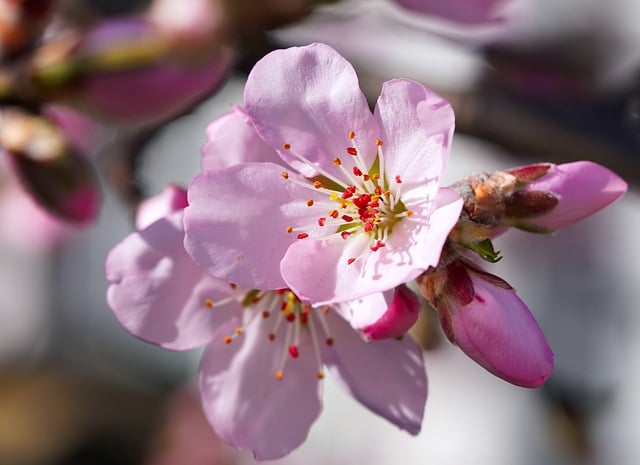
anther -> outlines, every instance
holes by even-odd
[[[236,327],[234,330],[236,334],[242,334],[243,330],[243,328],[241,327]]]
[[[354,257],[352,257],[348,259],[347,262],[348,265],[353,264],[351,263],[355,262],[356,258]]]
[[[335,157],[333,160],[333,164],[336,166],[340,166],[342,163],[340,159],[341,158]]]
[[[383,142],[379,139],[376,138],[375,140],[376,146],[382,146],[383,144]]]
[[[335,219],[339,216],[339,214],[337,210],[331,210],[328,215]]]
[[[325,226],[326,220],[326,218],[324,217],[322,217],[318,219],[318,225],[322,227],[323,226]]]
[[[341,218],[346,222],[351,222],[353,221],[353,217],[352,217],[348,215],[343,215]]]
[[[328,346],[333,346],[334,342],[334,339],[330,337],[326,338],[326,341],[325,341]]]
[[[299,233],[297,236],[298,239],[304,239],[310,236],[306,233]]]
[[[400,175],[396,175],[395,178],[395,182],[399,184],[403,182],[402,181]]]
[[[349,231],[342,231],[341,234],[342,239],[346,240],[351,234]]]
[[[285,150],[289,150],[291,149],[291,145],[287,143],[285,143],[284,145],[283,143],[283,147]]]
[[[325,376],[323,371],[322,370],[318,370],[317,373],[317,378],[320,380],[324,379]]]
[[[361,176],[363,174],[361,170],[358,167],[354,166],[353,169],[353,174],[356,176]]]
[[[353,147],[348,147],[346,150],[348,151],[346,152],[353,156],[357,156],[358,154],[357,150]]]
[[[204,305],[208,308],[212,308],[214,307],[214,303],[213,300],[209,299],[206,299],[204,303]]]
[[[320,181],[316,180],[315,182],[314,180],[313,186],[314,184],[314,188],[318,189],[322,188],[322,183]]]
[[[349,133],[349,137],[352,141],[355,137],[355,133],[354,131],[350,131]]]
[[[298,358],[299,354],[298,347],[295,345],[293,344],[289,346],[289,354],[290,354],[292,358]]]
[[[288,233],[292,233],[293,231],[293,227],[291,226],[287,226],[286,228],[286,232]]]
[[[262,312],[263,319],[264,317],[265,319],[269,317],[270,316],[270,312],[265,310],[265,311]]]
[[[289,177],[289,173],[287,171],[283,171],[281,174],[281,175],[284,179],[288,179]]]
[[[278,380],[282,380],[283,378],[283,373],[281,371],[277,371],[275,374],[276,379]]]
[[[224,338],[224,342],[227,344],[230,344],[232,341],[233,340],[231,336],[227,336]]]
[[[314,200],[313,199],[309,199],[310,200],[307,200],[306,204],[308,204],[306,205],[310,207],[314,204]]]
[[[276,338],[276,334],[272,332],[271,331],[268,335],[269,342],[270,341],[274,341]]]

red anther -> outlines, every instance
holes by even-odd
[[[395,182],[399,184],[403,182],[402,181],[400,175],[396,175],[395,178]]]
[[[293,344],[289,346],[289,352],[292,358],[298,358],[299,355],[298,348],[296,345]]]
[[[357,156],[358,155],[357,150],[353,147],[349,147],[346,149],[349,154],[353,156]]]
[[[347,190],[342,194],[341,198],[346,200],[347,199],[352,197],[353,195],[353,193],[351,191]]]
[[[352,257],[348,259],[347,262],[348,265],[353,264],[351,263],[355,262],[356,258]]]
[[[349,231],[344,231],[340,233],[342,234],[341,235],[342,239],[346,240],[351,234]]]
[[[304,305],[302,311],[303,315],[306,315],[310,313],[311,311],[311,306],[309,305]]]
[[[355,166],[354,165],[353,170],[354,175],[359,176],[361,176],[363,174],[361,170],[357,167]]]
[[[265,310],[265,311],[262,312],[263,319],[264,318],[268,318],[270,316],[270,312]]]
[[[251,300],[253,304],[258,303],[260,301],[260,297],[258,297],[257,295],[253,297],[252,298]]]
[[[375,142],[377,146],[382,146],[383,144],[383,143],[379,138],[378,140],[376,137]]]
[[[333,160],[334,165],[336,166],[340,166],[342,163],[340,159],[341,158],[335,157]]]
[[[330,337],[329,336],[326,340],[326,344],[329,346],[332,346],[334,343],[334,339]]]
[[[284,311],[286,309],[287,303],[283,301],[281,304],[281,310]]]
[[[353,200],[354,205],[359,208],[367,207],[368,206],[370,201],[371,201],[371,197],[370,195],[365,193],[360,195]]]
[[[233,283],[229,283],[229,285],[231,289],[235,289],[237,288],[237,284]]]
[[[301,314],[300,317],[301,323],[304,324],[308,323],[308,315],[306,314]]]
[[[325,226],[326,220],[326,218],[324,217],[322,217],[318,219],[318,225],[322,227],[323,226]]]
[[[364,231],[366,232],[370,232],[374,227],[373,223],[369,222],[366,222],[364,226]]]
[[[272,332],[271,331],[268,335],[268,339],[271,341],[274,341],[276,338],[276,334]]]
[[[382,195],[382,189],[380,185],[379,185],[375,187],[374,192],[375,194],[379,196]]]
[[[291,313],[286,316],[287,321],[291,322],[295,321],[296,316],[295,313]]]
[[[352,141],[355,137],[355,133],[354,131],[350,131],[349,133],[349,137]]]
[[[288,291],[288,289],[284,288],[280,289],[278,289],[274,292],[276,292],[276,295],[281,295]]]
[[[286,228],[286,232],[288,233],[292,233],[293,229],[293,227],[291,226],[287,226]]]
[[[385,246],[385,245],[382,241],[378,240],[375,244],[370,246],[370,249],[375,252],[381,248]]]
[[[364,174],[363,178],[365,181],[369,181],[371,178],[369,174]]]
[[[339,214],[337,210],[333,210],[329,212],[329,216],[330,216],[335,219],[336,218],[340,215]]]
[[[285,171],[284,170],[281,174],[281,175],[284,179],[288,179],[289,177],[289,173]]]
[[[316,180],[315,182],[314,180],[313,186],[314,184],[314,188],[318,189],[322,188],[322,183],[320,181]]]
[[[283,143],[283,147],[285,150],[289,150],[291,149],[291,145],[287,143],[285,143],[284,145]]]
[[[306,233],[299,233],[297,236],[298,239],[304,239],[310,236]]]
[[[306,203],[307,205],[307,206],[311,207],[314,203],[314,200],[312,199],[308,199]]]
[[[329,306],[325,306],[322,308],[322,312],[325,314],[329,313],[330,309],[330,307]]]
[[[343,215],[341,218],[346,222],[352,222],[354,218],[348,215]]]
[[[375,208],[379,207],[379,201],[377,200],[374,201],[369,204],[369,207],[374,208]]]

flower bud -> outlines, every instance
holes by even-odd
[[[538,164],[506,171],[516,176],[519,182],[525,181],[524,185],[512,193],[506,200],[504,224],[527,230],[546,232],[570,225],[595,213],[618,199],[627,189],[627,183],[614,173],[601,165],[588,161],[580,161],[558,165],[550,165],[548,170],[541,176],[537,176],[533,179],[522,179],[525,173],[529,174]]]
[[[518,297],[512,287],[499,277],[488,273],[461,259],[455,259],[447,264],[426,273],[418,279],[421,292],[438,311],[441,324],[447,337],[472,359],[498,377],[521,387],[538,387],[546,381],[553,369],[553,354],[540,328],[524,302]]]
[[[78,153],[69,145],[65,136],[60,128],[46,119],[36,115],[28,115],[17,110],[4,110],[0,127],[0,145],[8,155],[10,166],[24,187],[39,204],[53,214],[65,220],[77,223],[86,223],[92,221],[98,214],[101,198],[96,176],[93,167],[87,158]]]

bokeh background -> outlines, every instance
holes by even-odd
[[[425,311],[413,334],[424,345],[430,391],[421,435],[412,438],[366,410],[326,379],[323,413],[303,446],[275,464],[464,465],[634,465],[640,460],[640,314],[637,310],[640,208],[637,186],[640,176],[640,0],[505,0],[498,19],[488,24],[454,24],[441,18],[403,12],[385,0],[339,1],[284,0],[254,1],[192,0],[138,1],[66,0],[55,3],[55,17],[44,37],[63,33],[70,26],[86,28],[106,20],[144,16],[160,4],[177,18],[196,3],[211,9],[208,21],[216,27],[202,36],[214,46],[232,51],[225,84],[161,120],[134,124],[122,118],[97,118],[91,147],[104,200],[98,219],[88,226],[62,225],[43,242],[36,233],[47,227],[28,215],[29,208],[10,195],[12,180],[0,174],[0,463],[4,465],[206,465],[254,463],[250,454],[234,451],[217,440],[200,413],[194,382],[200,353],[172,353],[136,340],[118,324],[105,302],[104,258],[109,250],[133,229],[132,212],[140,199],[160,192],[168,182],[186,185],[198,171],[206,124],[242,101],[243,81],[254,62],[271,49],[314,42],[328,42],[355,65],[364,91],[374,101],[384,80],[405,76],[424,83],[452,101],[458,122],[446,180],[451,183],[463,175],[542,161],[561,162],[589,159],[610,167],[630,183],[630,191],[612,206],[585,221],[545,237],[515,231],[495,241],[505,258],[490,270],[508,280],[532,310],[555,352],[556,368],[546,385],[536,391],[515,387],[491,376],[445,340],[430,309]],[[5,68],[16,61],[5,55]]]

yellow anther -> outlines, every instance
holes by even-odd
[[[276,379],[278,380],[282,380],[283,378],[283,373],[281,371],[277,371],[275,375]]]

